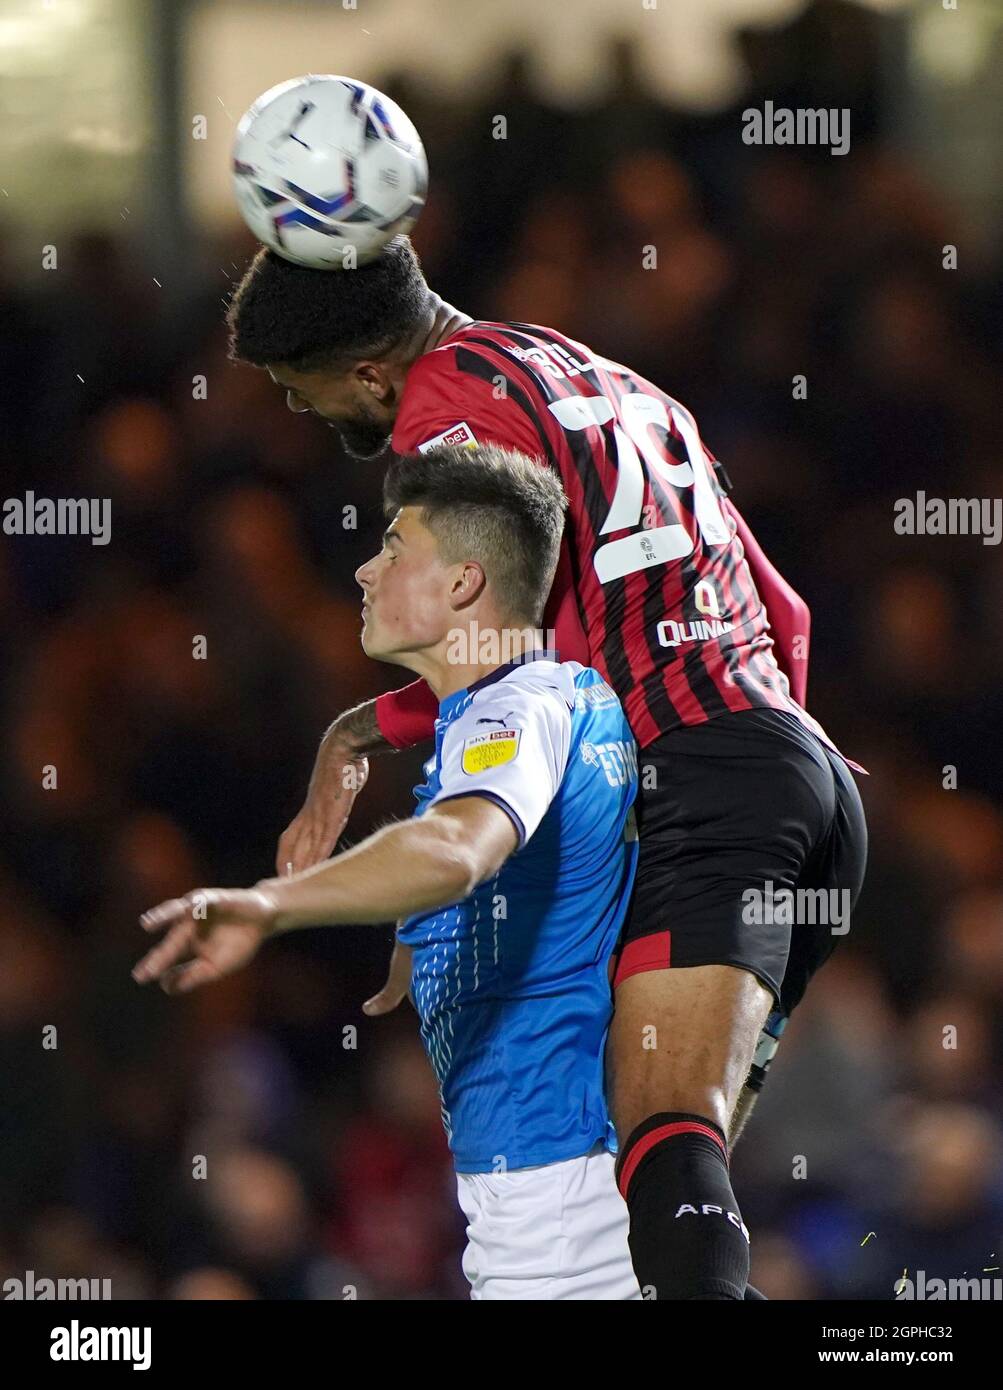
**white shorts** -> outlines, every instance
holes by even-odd
[[[629,1213],[614,1181],[614,1157],[600,1146],[588,1154],[562,1162],[499,1173],[457,1173],[459,1202],[468,1222],[468,1243],[461,1263],[474,1300],[638,1300],[642,1297],[630,1260],[627,1239]]]

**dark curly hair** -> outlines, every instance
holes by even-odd
[[[292,264],[265,247],[256,254],[235,292],[227,312],[230,358],[258,366],[287,365],[301,371],[337,370],[361,359],[378,358],[418,330],[426,313],[430,292],[408,237],[394,237],[376,260],[351,270],[315,270]]]
[[[551,469],[519,452],[492,444],[473,447],[456,446],[435,448],[426,453],[393,457],[384,478],[384,512],[389,520],[403,505],[419,506],[425,524],[436,538],[442,555],[450,563],[471,559],[479,560],[495,592],[510,613],[537,625],[542,618],[558,561],[567,501],[561,482]]]

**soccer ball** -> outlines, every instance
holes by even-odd
[[[265,92],[249,109],[237,127],[233,155],[234,188],[242,217],[256,237],[288,260],[314,269],[350,268],[374,259],[389,240],[412,229],[423,206],[427,189],[427,162],[421,139],[408,117],[393,101],[369,85],[341,76],[311,74],[282,83]]]

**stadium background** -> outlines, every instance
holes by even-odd
[[[245,884],[271,871],[276,837],[300,803],[319,733],[337,711],[399,680],[362,657],[353,570],[374,548],[380,472],[348,465],[331,430],[291,413],[264,374],[226,363],[222,302],[254,247],[230,210],[225,155],[235,116],[265,86],[309,68],[350,72],[395,95],[422,130],[432,165],[431,200],[414,238],[432,287],[472,315],[549,323],[642,371],[693,408],[763,546],[813,608],[810,707],[846,751],[867,765],[872,867],[852,930],[796,1015],[753,1123],[734,1155],[735,1186],[753,1236],[753,1279],[771,1298],[889,1298],[903,1272],[972,1276],[1003,1263],[1003,739],[1003,573],[998,549],[972,537],[900,536],[892,528],[897,497],[999,495],[1000,119],[1003,25],[994,6],[663,2],[661,13],[582,0],[572,53],[549,51],[521,2],[504,6],[507,29],[457,21],[451,3],[398,5],[178,4],[25,0],[0,15],[4,180],[0,214],[0,459],[7,495],[111,497],[112,544],[97,548],[81,537],[4,537],[0,554],[0,693],[6,739],[0,800],[0,1272],[112,1278],[114,1296],[268,1298],[462,1298],[461,1229],[433,1086],[410,1008],[370,1023],[358,1006],[381,983],[390,929],[315,930],[275,943],[240,977],[181,1002],[132,984],[140,909],[199,883]],[[764,102],[853,109],[850,155],[743,145],[741,110]],[[350,826],[353,837],[408,809],[420,757],[377,759]],[[680,61],[671,26],[690,16],[697,62]],[[192,1180],[194,1154],[209,1155],[207,1181]],[[421,28],[427,43],[409,59],[404,39]],[[658,270],[641,269],[642,246],[657,246]],[[41,246],[57,247],[58,268],[41,270]],[[196,113],[208,115],[209,139],[191,138]],[[58,790],[41,789],[45,764],[58,767]],[[944,246],[959,247],[959,269],[942,268]],[[490,137],[497,113],[508,116],[507,140]],[[206,635],[208,659],[192,660],[194,635]],[[695,9],[720,22],[710,44]],[[807,400],[792,399],[794,375],[807,376]],[[430,71],[428,42],[449,57]]]

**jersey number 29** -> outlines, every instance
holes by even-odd
[[[607,396],[574,396],[549,403],[549,408],[566,431],[578,431],[612,421],[616,447],[617,481],[610,509],[600,529],[600,534],[641,526],[646,476],[656,488],[661,481],[677,488],[693,488],[694,512],[702,539],[706,545],[728,544],[732,534],[712,481],[708,462],[692,417],[677,403],[668,408],[664,401],[637,391],[621,396],[617,407]],[[630,535],[599,545],[594,554],[595,573],[602,584],[655,565],[686,557],[695,547],[694,539],[682,524],[675,522],[652,528],[636,530]],[[681,464],[667,460],[651,432],[651,425],[668,432],[673,424],[683,440],[689,461]]]

